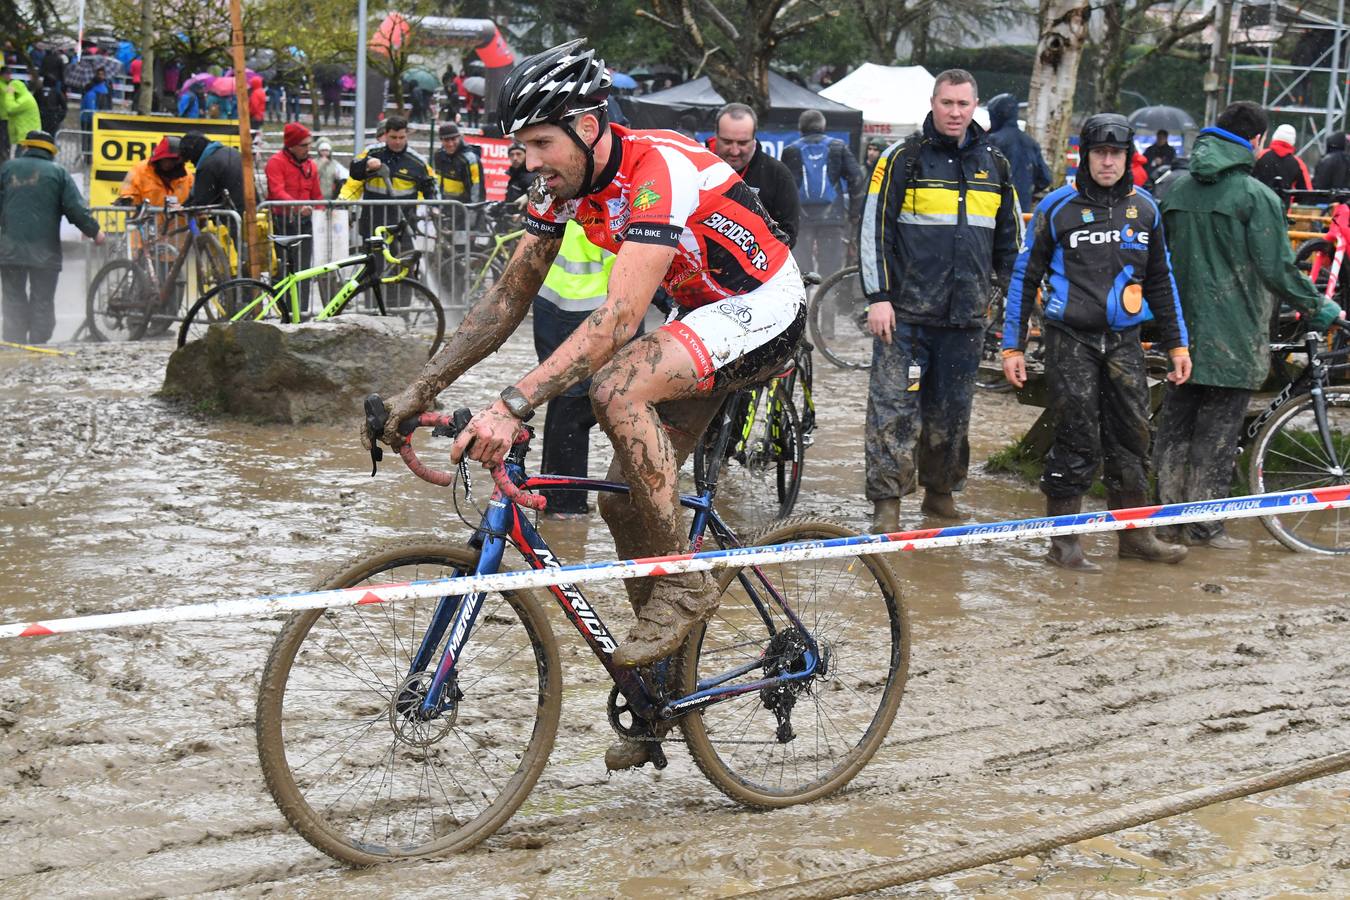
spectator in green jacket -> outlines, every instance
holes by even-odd
[[[1275,192],[1250,175],[1269,123],[1265,110],[1251,101],[1238,101],[1222,111],[1215,126],[1203,129],[1194,144],[1188,173],[1180,176],[1160,203],[1174,271],[1191,346],[1192,377],[1185,385],[1169,384],[1156,422],[1155,466],[1161,503],[1216,499],[1228,496],[1240,433],[1250,397],[1264,383],[1269,367],[1269,327],[1275,303],[1283,300],[1304,314],[1309,327],[1321,331],[1344,314],[1335,303],[1320,295],[1295,265],[1287,234],[1283,206]],[[1176,542],[1220,549],[1240,549],[1246,543],[1226,535],[1220,522],[1204,522],[1161,531]]]
[[[2,294],[3,340],[21,344],[41,344],[49,341],[55,327],[54,297],[62,262],[60,223],[63,216],[100,245],[106,240],[69,173],[53,161],[56,151],[52,136],[37,130],[29,132],[19,143],[19,156],[0,165],[0,290]]]
[[[0,65],[0,118],[7,119],[10,145],[17,146],[30,131],[37,131],[41,129],[41,117],[36,100],[24,82],[14,79],[11,71],[8,66]]]

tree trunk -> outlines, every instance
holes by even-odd
[[[1065,156],[1073,109],[1074,92],[1084,47],[1088,38],[1089,5],[1081,0],[1041,0],[1038,19],[1040,35],[1030,83],[1027,130],[1040,144],[1052,171],[1052,185],[1063,181],[1066,166]]]
[[[1099,111],[1118,111],[1120,106],[1120,93],[1129,45],[1128,35],[1123,27],[1125,15],[1123,0],[1113,0],[1101,7],[1104,18],[1103,37],[1096,47],[1097,66],[1094,75],[1094,108]]]
[[[930,51],[932,20],[932,12],[925,12],[912,26],[911,54],[909,62],[910,66],[927,66],[927,59]]]

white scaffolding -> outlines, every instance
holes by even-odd
[[[1258,71],[1263,74],[1262,105],[1271,113],[1295,118],[1299,123],[1300,154],[1313,147],[1321,148],[1329,134],[1346,131],[1348,96],[1350,92],[1350,68],[1344,55],[1350,48],[1350,35],[1345,22],[1345,0],[1247,0],[1235,5],[1239,26],[1232,42],[1230,72]],[[1275,44],[1285,34],[1321,35],[1325,48],[1307,65],[1296,65],[1276,61]],[[1238,46],[1260,48],[1266,58],[1262,63],[1239,63],[1237,56]],[[1234,78],[1230,75],[1228,86],[1228,102],[1232,102]]]

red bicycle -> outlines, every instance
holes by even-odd
[[[1339,304],[1343,309],[1350,308],[1350,279],[1342,279],[1342,268],[1350,242],[1350,193],[1321,191],[1288,191],[1292,200],[1309,204],[1328,204],[1329,221],[1324,237],[1309,239],[1299,246],[1295,258],[1296,266],[1309,277],[1319,293]],[[1297,343],[1303,330],[1300,313],[1282,304],[1271,324],[1271,342],[1275,345]],[[1328,350],[1340,351],[1350,340],[1343,329],[1333,329],[1328,339]],[[1273,350],[1273,369],[1278,374],[1285,374],[1288,366],[1282,352]],[[1346,380],[1342,375],[1337,381]]]

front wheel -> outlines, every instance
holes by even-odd
[[[441,345],[445,329],[445,313],[435,294],[422,283],[410,278],[382,286],[384,306],[383,314],[401,319],[410,332],[428,340],[430,344],[429,356],[434,355]],[[373,290],[368,288],[349,300],[348,306],[352,311],[372,315],[382,314]]]
[[[863,293],[859,267],[851,266],[836,272],[820,285],[812,297],[808,317],[812,342],[831,363],[842,368],[869,369],[871,364],[874,338],[868,330],[866,319],[866,299]]]
[[[426,718],[421,703],[444,644],[444,625],[427,666],[413,672],[412,659],[426,636],[436,603],[416,601],[313,610],[292,615],[277,638],[263,671],[257,707],[257,745],[267,787],[290,824],[316,848],[344,863],[361,866],[467,850],[497,830],[529,795],[551,751],[560,713],[561,691],[558,651],[544,613],[530,593],[487,594],[438,713]],[[337,570],[314,589],[325,590],[459,576],[474,570],[475,556],[468,548],[426,541],[408,541],[384,549]],[[451,611],[460,598],[448,595],[438,605]]]
[[[243,311],[249,320],[283,322],[283,315],[280,305],[271,301],[271,287],[265,282],[252,279],[240,278],[223,282],[201,296],[188,311],[179,329],[178,346],[182,347],[190,341],[203,338],[211,325],[231,321]]]
[[[1251,449],[1249,464],[1249,483],[1257,493],[1310,490],[1350,484],[1350,388],[1327,388],[1324,395],[1328,445],[1317,420],[1315,398],[1305,395],[1279,409],[1258,435]],[[1321,509],[1314,503],[1305,508],[1262,518],[1263,523],[1275,538],[1292,551],[1332,554],[1350,554],[1350,509]]]
[[[109,262],[99,269],[90,285],[87,295],[86,321],[92,338],[98,341],[123,341],[138,340],[145,335],[150,312],[157,300],[147,277],[140,267],[130,260],[118,259]]]
[[[719,677],[740,667],[753,666],[741,679],[766,679],[807,672],[808,641],[783,612],[784,604],[793,611],[816,646],[818,661],[812,675],[735,695],[680,720],[689,752],[705,776],[729,797],[751,807],[774,808],[820,799],[844,787],[878,751],[899,708],[909,661],[909,629],[898,579],[880,555],[805,560],[724,570],[718,582],[723,589],[718,610],[703,627],[694,631],[682,652],[681,686],[685,695],[698,690],[699,682],[719,684]],[[780,523],[747,543],[769,545],[850,537],[857,532],[827,520],[800,518]]]

